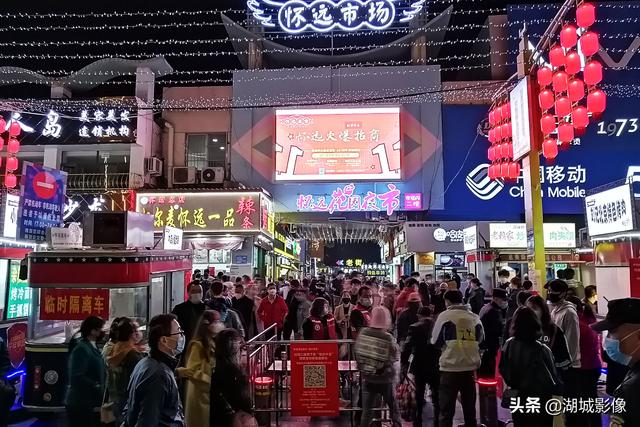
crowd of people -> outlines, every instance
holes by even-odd
[[[159,426],[215,426],[256,425],[249,390],[249,380],[240,359],[242,344],[263,331],[280,340],[355,340],[352,351],[363,383],[354,405],[361,406],[360,425],[369,427],[382,401],[387,406],[393,426],[402,424],[395,386],[410,374],[415,384],[415,409],[410,417],[416,426],[424,426],[423,411],[430,390],[434,426],[452,427],[458,400],[461,404],[465,427],[477,426],[477,380],[496,378],[498,372],[505,382],[502,404],[507,408],[512,398],[539,398],[543,402],[553,396],[597,398],[602,356],[608,362],[607,391],[627,400],[626,417],[639,421],[637,398],[631,390],[640,382],[637,362],[640,358],[640,299],[611,300],[607,320],[596,323],[596,288],[588,287],[578,292],[565,275],[546,283],[546,300],[532,289],[532,283],[500,270],[498,287],[489,290],[471,273],[462,278],[455,271],[437,278],[415,272],[396,283],[368,278],[357,272],[267,283],[258,277],[209,276],[208,272],[195,271],[188,287],[188,299],[175,307],[172,313],[156,316],[146,325],[147,343],[143,345],[139,325],[131,318],[118,318],[111,322],[108,343],[98,352],[106,321],[91,316],[82,323],[79,339],[73,342],[69,361],[69,384],[66,402],[70,426],[96,426],[110,414],[117,426],[134,427]],[[514,426],[554,426],[554,416],[541,413],[512,413]],[[565,426],[602,426],[599,414],[566,414]],[[340,345],[340,358],[348,357],[349,348],[346,343]],[[604,342],[598,332],[611,330]]]

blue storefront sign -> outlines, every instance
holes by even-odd
[[[621,99],[611,99],[605,113],[589,125],[585,134],[576,139],[570,148],[560,152],[554,162],[546,162],[541,157],[541,175],[544,214],[561,215],[582,215],[584,211],[584,198],[588,190],[629,176],[640,175],[640,145],[637,140],[640,135],[640,115],[634,105]],[[524,214],[524,191],[522,176],[515,181],[489,180],[486,175],[489,163],[487,159],[488,139],[478,132],[478,127],[487,115],[488,106],[445,106],[443,110],[443,128],[445,199],[445,210],[441,212],[434,211],[432,216],[440,219],[501,220],[520,220]],[[610,130],[612,126],[624,127],[624,131]]]
[[[66,190],[67,173],[28,162],[24,162],[21,183],[21,198],[18,218],[18,239],[41,242],[45,240],[47,228],[58,227],[62,224]]]

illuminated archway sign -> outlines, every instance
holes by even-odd
[[[278,27],[285,32],[295,34],[306,31],[319,32],[326,32],[336,30],[348,31],[367,30],[383,30],[395,23],[404,23],[413,19],[424,7],[426,0],[319,0],[312,1],[294,0],[281,1],[272,0],[248,0],[247,5],[253,15],[264,27],[273,28]]]

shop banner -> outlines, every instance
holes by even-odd
[[[80,289],[42,288],[40,299],[40,320],[82,320],[91,315],[97,316],[106,319],[109,317],[109,289]]]
[[[292,343],[291,348],[291,416],[339,416],[339,385],[338,362],[338,343]]]
[[[66,197],[67,173],[62,171],[45,167],[28,162],[23,162],[21,185],[21,193],[18,217],[18,239],[41,242],[46,240],[46,229],[59,226],[63,224],[63,209]]]
[[[629,260],[630,276],[630,296],[636,298],[640,298],[640,258],[633,258]]]
[[[7,345],[10,362],[13,368],[17,368],[21,365],[25,358],[25,349],[27,330],[27,322],[13,323],[7,330]]]
[[[16,260],[11,260],[9,270],[9,287],[6,311],[6,320],[30,316],[31,306],[31,300],[32,288],[30,288],[28,282],[20,279],[19,275],[20,269],[20,261]]]

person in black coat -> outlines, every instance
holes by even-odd
[[[467,302],[470,306],[473,313],[478,314],[484,305],[485,292],[478,278],[475,278],[470,281],[469,292],[469,296]]]
[[[186,341],[189,342],[195,332],[200,319],[207,306],[203,303],[203,289],[199,281],[192,281],[188,286],[187,290],[190,298],[186,301],[175,306],[172,312],[177,318],[178,322],[185,334]]]
[[[210,407],[210,427],[232,427],[234,423],[234,418],[239,416],[243,413],[249,416],[253,412],[251,399],[249,391],[249,380],[240,366],[240,355],[242,336],[234,329],[228,328],[219,332],[215,339],[215,348],[216,364],[211,378]]]
[[[444,295],[448,289],[448,285],[445,283],[441,283],[437,293],[434,293],[431,298],[431,304],[434,308],[434,314],[437,315],[442,312],[446,310],[446,305],[444,299]]]
[[[500,288],[493,288],[492,301],[484,306],[480,312],[480,319],[484,328],[485,338],[480,345],[481,349],[485,350],[482,355],[480,368],[478,370],[478,376],[484,378],[491,379],[495,378],[496,358],[501,345],[501,341],[505,324],[505,312],[508,306],[506,291]]]
[[[421,299],[419,294],[414,292],[415,293],[410,294],[407,301],[407,308],[399,314],[397,322],[397,341],[400,346],[408,335],[410,326],[419,320],[418,314],[421,304]]]
[[[439,411],[439,366],[440,350],[431,344],[431,336],[433,325],[431,318],[431,311],[429,307],[421,307],[418,312],[419,321],[410,326],[407,337],[402,348],[401,359],[402,372],[404,376],[410,369],[415,378],[416,394],[416,410],[414,426],[423,426],[422,414],[425,403],[425,397],[426,385],[428,384],[432,393],[432,401],[434,417],[433,426],[438,427]],[[413,354],[413,360],[409,364],[409,358]]]
[[[247,340],[254,337],[257,333],[257,325],[254,307],[254,300],[245,295],[245,287],[241,284],[236,284],[234,297],[232,299],[232,308],[237,311],[240,316],[241,321],[243,325],[245,335],[243,339]]]

